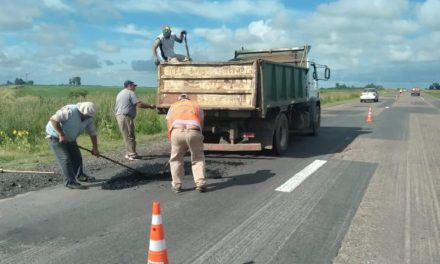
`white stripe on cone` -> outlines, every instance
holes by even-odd
[[[152,225],[158,225],[162,224],[162,219],[161,215],[152,215]]]
[[[165,240],[161,240],[157,241],[155,240],[150,240],[150,243],[149,250],[158,252],[161,251],[166,250],[166,245]]]

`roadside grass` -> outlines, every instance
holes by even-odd
[[[436,98],[440,98],[440,90],[423,90],[422,92],[427,94],[431,96]]]
[[[91,101],[95,103],[99,110],[96,117],[96,122],[101,151],[111,150],[115,146],[124,146],[121,137],[114,115],[115,97],[121,88],[117,87],[83,86],[79,88],[74,86],[52,86],[48,85],[42,86],[35,85],[33,86],[22,86],[0,87],[0,164],[5,167],[9,166],[13,168],[27,166],[38,163],[44,163],[53,159],[45,138],[45,127],[51,115],[66,104],[74,104],[78,102]],[[162,134],[166,129],[164,117],[155,111],[142,109],[137,112],[136,123],[137,140],[140,145],[153,139]],[[138,98],[147,103],[154,104],[156,97],[156,88],[138,87],[136,91]],[[80,89],[86,91],[86,96],[72,97],[72,93]],[[84,135],[80,137],[79,141],[85,140],[84,145],[90,145],[89,137]]]
[[[353,101],[359,97],[362,90],[363,89],[321,89],[320,91],[321,105],[324,106],[329,106],[346,103],[352,101]]]
[[[364,88],[351,88],[349,89],[321,89],[320,92],[321,101],[321,105],[328,107],[347,103],[352,102],[359,100],[359,98]],[[379,98],[386,96],[393,96],[398,93],[396,89],[383,89],[378,91],[379,93]]]

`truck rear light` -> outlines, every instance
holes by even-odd
[[[251,132],[244,132],[243,134],[242,132],[242,137],[245,138],[255,138],[255,133]]]

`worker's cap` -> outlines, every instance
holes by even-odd
[[[124,86],[125,88],[129,86],[130,85],[137,86],[137,84],[132,81],[128,80],[127,79],[124,83]]]
[[[162,31],[162,33],[165,33],[163,34],[167,33],[171,33],[171,27],[167,25],[165,26],[163,26]]]
[[[171,35],[171,27],[169,26],[164,26],[162,29],[163,36],[166,38],[169,38]]]
[[[97,109],[96,105],[92,102],[80,102],[82,103],[77,103],[77,106],[80,113],[87,116],[93,117],[96,115]]]
[[[183,93],[184,94],[180,94],[178,98],[178,100],[182,100],[185,99],[190,100],[190,99],[187,94]]]

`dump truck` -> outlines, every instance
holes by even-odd
[[[279,155],[287,150],[289,143],[289,134],[295,132],[307,133],[316,135],[320,126],[321,118],[321,104],[319,94],[318,81],[330,79],[330,68],[308,60],[308,55],[311,47],[307,45],[301,47],[264,50],[247,50],[243,49],[236,51],[233,59],[222,62],[209,62],[163,63],[158,66],[157,75],[158,86],[157,93],[157,107],[160,113],[166,113],[171,104],[175,102],[180,94],[184,93],[199,103],[204,111],[204,123],[203,130],[205,151],[260,151],[267,150]]]

